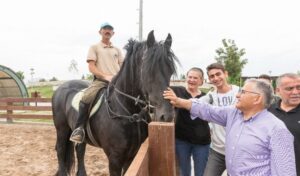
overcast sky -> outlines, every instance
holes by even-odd
[[[146,38],[149,31],[154,30],[157,40],[164,40],[169,32],[173,38],[172,48],[183,66],[177,69],[180,73],[184,73],[191,67],[195,66],[205,69],[207,65],[213,62],[216,55],[215,50],[222,46],[221,39],[234,39],[239,48],[245,48],[248,61],[243,71],[243,76],[252,76],[264,73],[276,75],[288,72],[297,72],[300,68],[300,26],[299,19],[300,13],[298,0],[211,0],[207,1],[195,0],[144,0],[144,29],[143,38]],[[89,73],[85,61],[89,46],[101,40],[98,34],[99,26],[104,22],[110,22],[115,28],[115,34],[112,40],[115,45],[121,48],[127,43],[128,38],[138,38],[138,16],[139,0],[25,0],[1,0],[0,5],[0,64],[8,67],[16,71],[23,71],[27,81],[31,79],[30,68],[35,69],[33,77],[49,79],[55,77],[61,80],[78,78]],[[79,73],[69,73],[68,68],[73,58],[78,64]]]

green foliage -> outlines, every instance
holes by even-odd
[[[50,81],[57,81],[59,80],[55,77],[54,77],[49,80]]]
[[[208,93],[210,90],[211,89],[205,88],[200,88],[200,91],[206,93]]]
[[[39,78],[39,82],[46,82],[46,79],[45,78],[41,78],[40,80]]]
[[[186,78],[185,74],[180,74],[180,78],[181,80],[185,80]]]
[[[95,77],[91,74],[87,74],[85,77],[86,80],[93,80],[94,78]]]
[[[228,81],[232,84],[237,84],[237,85],[241,84],[240,80],[243,67],[249,61],[246,59],[240,59],[246,54],[245,49],[239,49],[236,45],[234,41],[234,40],[227,39],[229,40],[223,39],[222,41],[223,47],[217,49],[216,51],[217,55],[215,58],[217,62],[223,64],[228,72],[229,76],[229,80]]]
[[[53,90],[52,86],[39,86],[37,87],[29,87],[28,90],[29,95],[31,95],[32,92],[39,92],[41,96],[41,97],[46,98],[51,98],[53,94],[54,91]]]
[[[19,71],[15,73],[17,74],[16,75],[22,80],[24,80],[25,76],[24,77],[24,72],[20,71]]]

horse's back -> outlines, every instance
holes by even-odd
[[[57,89],[54,93],[52,97],[52,107],[54,124],[56,125],[72,121],[74,121],[73,119],[76,113],[74,109],[73,107],[72,109],[72,100],[75,95],[80,91],[88,87],[89,83],[85,81],[81,80],[72,80],[64,83],[60,86]]]

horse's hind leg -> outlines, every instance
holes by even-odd
[[[69,139],[71,133],[71,129],[70,128],[65,126],[66,127],[56,127],[57,131],[57,136],[56,147],[58,162],[58,170],[56,174],[58,176],[65,176],[70,175],[70,173],[74,163],[74,148],[73,144]]]
[[[86,143],[82,143],[77,145],[76,145],[75,149],[76,149],[77,158],[78,162],[78,167],[77,176],[85,176],[87,175],[86,172],[85,168],[84,159],[86,147]]]

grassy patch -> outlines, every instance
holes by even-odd
[[[28,90],[29,96],[31,96],[31,93],[36,92],[40,92],[41,97],[46,98],[51,98],[53,94],[54,91],[53,90],[52,86],[40,86],[36,87],[31,87],[27,88]]]
[[[206,93],[210,91],[210,89],[204,88],[200,88],[201,92],[202,92]]]
[[[14,122],[19,123],[32,123],[43,124],[54,125],[53,120],[51,119],[13,119]]]

